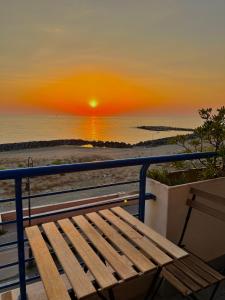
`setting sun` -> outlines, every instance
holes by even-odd
[[[95,99],[91,99],[89,102],[89,106],[92,108],[96,108],[98,105],[98,101]]]

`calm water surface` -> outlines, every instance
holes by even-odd
[[[93,116],[89,117],[63,116],[29,115],[13,115],[8,116],[4,115],[0,115],[0,143],[18,142],[27,141],[43,140],[62,139],[79,139],[90,140],[117,141],[131,143],[136,143],[142,141],[156,139],[175,135],[181,132],[175,132],[177,131],[160,132],[148,131],[135,128],[135,127],[143,125],[159,125],[192,128],[199,125],[199,118],[191,116],[153,116],[127,116],[105,117],[97,117]]]

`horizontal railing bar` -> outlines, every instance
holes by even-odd
[[[128,198],[128,201],[133,200],[136,198],[129,195],[126,196],[121,197],[114,199],[106,200],[96,203],[87,204],[79,205],[78,207],[72,208],[68,208],[60,210],[42,214],[38,214],[28,217],[24,217],[23,219],[24,223],[26,221],[43,217],[53,216],[58,214],[76,211],[78,211],[82,209],[92,208],[96,206],[99,206],[107,204],[115,203],[119,203]],[[8,221],[0,222],[0,226],[4,225],[13,224],[17,222],[16,220],[12,220]],[[150,196],[154,197],[154,195],[150,194],[147,196],[152,195]],[[1,248],[1,243],[0,246]]]
[[[83,171],[89,171],[94,170],[116,168],[121,167],[136,166],[146,164],[153,164],[179,161],[186,160],[202,159],[207,158],[211,158],[217,155],[215,152],[206,152],[202,153],[198,153],[180,154],[160,156],[133,158],[114,160],[103,161],[82,163],[71,164],[67,164],[55,166],[55,165],[39,167],[25,168],[6,170],[0,170],[0,180],[20,178],[29,177],[33,177],[58,174],[65,173]]]
[[[14,245],[18,244],[18,240],[17,240],[15,241],[14,241],[6,243],[0,244],[0,248],[8,247]],[[28,242],[28,240],[26,239],[24,239],[24,243]]]
[[[49,212],[41,214],[37,214],[30,216],[32,217],[27,217],[23,218],[24,223],[26,221],[42,218],[58,215],[71,212],[78,211],[84,209],[86,209],[101,206],[109,204],[113,204],[120,203],[128,198],[128,196],[124,196],[117,199],[112,200],[112,199],[99,202],[92,203],[88,204],[79,205],[78,207],[72,208],[66,208],[61,210],[57,210],[52,212]],[[135,200],[135,197],[129,197],[128,202],[132,200]]]
[[[18,221],[14,220],[9,220],[11,221],[6,221],[0,222],[0,226],[11,224],[14,224]]]
[[[15,198],[9,198],[7,199],[0,199],[0,205],[1,203],[14,202],[15,200]]]
[[[71,189],[59,191],[46,193],[36,194],[22,197],[23,200],[29,199],[42,197],[56,195],[60,194],[77,192],[89,190],[98,189],[102,188],[109,187],[117,186],[130,184],[139,183],[139,180],[135,180],[133,181],[129,181],[121,182],[110,184],[101,185],[97,186],[93,186],[81,188],[75,189]],[[6,199],[1,199],[0,202],[8,202],[15,201],[15,198],[10,198]]]
[[[29,283],[40,279],[40,275],[36,275],[36,276],[31,277],[27,279],[26,278],[26,283]]]
[[[0,244],[0,248],[4,247],[13,246],[11,245],[16,245],[18,243],[17,239],[16,241],[8,242],[9,243]]]
[[[12,281],[6,284],[2,285],[0,285],[0,291],[7,290],[10,288],[12,288],[18,286],[20,282],[19,281],[19,280],[15,281]]]
[[[39,218],[52,216],[71,212],[78,211],[82,209],[86,209],[104,205],[109,204],[119,203],[128,198],[129,198],[128,201],[136,199],[134,198],[136,197],[128,196],[124,196],[117,199],[112,200],[112,199],[99,202],[99,203],[84,204],[74,208],[69,208],[61,210],[51,212],[42,214],[37,214],[30,217],[24,217],[23,220],[24,222],[35,219],[39,219]],[[13,241],[8,243],[0,244],[0,248],[5,247],[6,247],[17,244],[17,241]],[[7,221],[0,223],[0,225],[2,224],[6,224],[15,223],[16,221],[14,220],[12,221]],[[26,242],[29,240],[25,239],[24,238],[24,242]]]
[[[12,267],[18,265],[18,261],[10,263],[4,265],[0,265],[0,270]]]
[[[42,214],[37,214],[30,217],[24,217],[23,220],[24,222],[35,219],[57,215],[70,212],[78,211],[82,209],[86,209],[104,205],[109,204],[119,203],[125,200],[129,197],[129,199],[128,201],[136,199],[134,198],[136,197],[128,196],[124,196],[117,199],[112,200],[112,199],[99,202],[99,203],[84,204],[79,206],[79,207],[65,209]],[[5,244],[0,244],[0,248],[15,245],[17,244],[17,241],[12,241],[14,242],[3,243]],[[7,222],[2,222],[5,223],[10,223],[13,221],[5,221]],[[24,242],[26,242],[29,240],[25,239],[24,238]]]
[[[12,267],[18,265],[18,261],[17,261],[3,265],[0,265],[0,270],[3,269]],[[33,261],[34,261],[35,258],[34,257],[30,257],[32,258],[25,259],[26,264],[27,263]]]

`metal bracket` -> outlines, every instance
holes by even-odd
[[[157,200],[157,199],[156,195],[155,195],[151,193],[146,193],[145,196],[145,200],[155,200],[153,201]]]

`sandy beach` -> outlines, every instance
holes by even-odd
[[[178,153],[180,149],[177,145],[165,145],[156,147],[137,147],[124,149],[116,148],[86,148],[74,146],[61,146],[21,150],[5,152],[0,152],[0,169],[8,169],[22,167],[26,167],[28,157],[32,157],[34,166],[55,165],[66,163],[74,163],[116,159],[134,157],[162,155]],[[66,174],[63,174],[31,179],[31,193],[33,194],[60,190],[80,188],[88,186],[99,185],[114,183],[121,181],[134,180],[138,179],[139,171],[140,167],[130,167],[128,168],[113,169]],[[124,186],[107,188],[90,191],[86,191],[55,196],[38,198],[32,200],[32,205],[36,206],[44,204],[66,201],[72,199],[76,199],[93,196],[106,193],[111,193],[123,190],[133,190],[137,189],[136,184]],[[0,198],[14,197],[13,181],[2,181],[0,184]],[[6,203],[1,209],[1,211],[15,208],[13,203]],[[25,197],[27,193],[25,188],[26,180],[23,181],[23,193]]]

